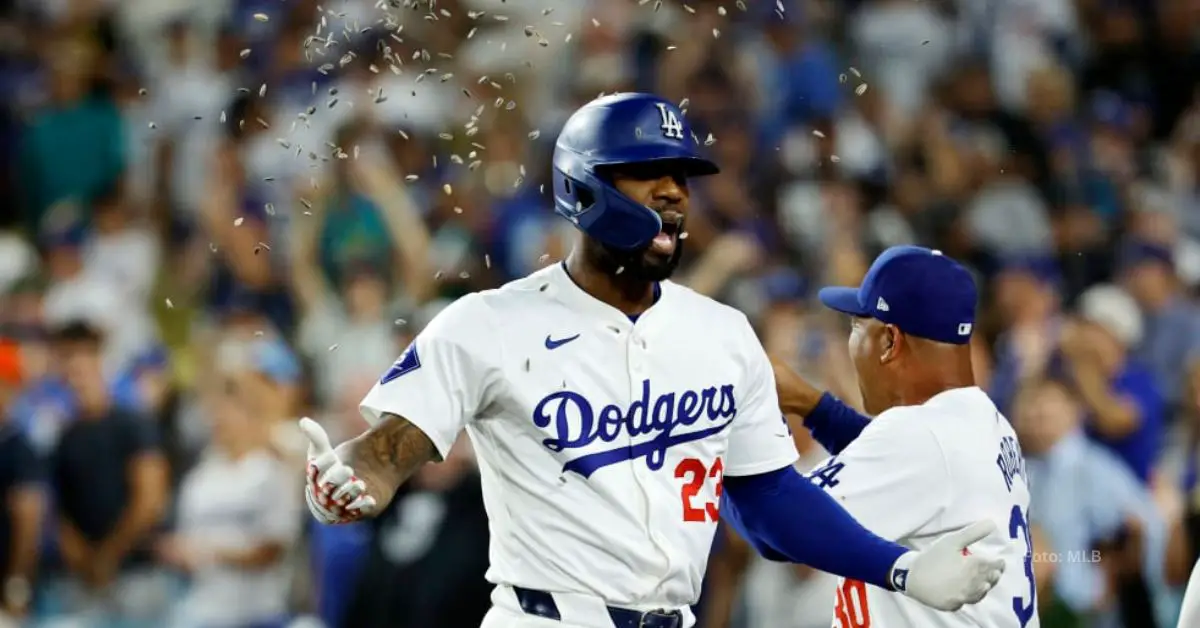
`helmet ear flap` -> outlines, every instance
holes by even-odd
[[[595,196],[590,188],[579,186],[575,186],[575,196],[579,205],[584,209],[587,209],[591,207],[595,204],[596,200]]]
[[[573,221],[577,220],[579,216],[594,206],[596,202],[596,196],[586,180],[577,179],[564,170],[555,168],[555,194],[556,210],[563,216]]]
[[[656,212],[628,198],[593,171],[575,169],[573,177],[569,168],[555,167],[555,209],[558,214],[566,218],[591,237],[617,249],[631,250],[646,246],[662,227],[660,218]]]

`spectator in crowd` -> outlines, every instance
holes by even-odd
[[[1067,323],[1060,335],[1060,346],[1065,373],[1088,412],[1088,431],[1091,436],[1107,446],[1125,462],[1143,482],[1149,482],[1161,453],[1165,420],[1163,401],[1153,374],[1132,356],[1132,351],[1143,338],[1141,315],[1134,300],[1121,289],[1111,285],[1096,285],[1079,297],[1079,320]]]
[[[1127,465],[1107,449],[1091,441],[1084,433],[1084,410],[1072,394],[1068,384],[1049,378],[1028,383],[1018,394],[1014,404],[1013,420],[1026,455],[1031,491],[1030,513],[1038,513],[1036,520],[1057,563],[1053,571],[1052,590],[1065,611],[1090,625],[1111,610],[1123,591],[1120,586],[1121,580],[1144,580],[1156,592],[1163,591],[1166,527],[1154,508],[1151,494]],[[1094,554],[1105,542],[1126,541],[1133,530],[1141,536],[1140,560],[1131,571],[1114,571],[1127,565],[1116,559],[1117,552]],[[1142,618],[1146,627],[1154,620],[1152,616]]]
[[[143,349],[153,342],[155,329],[150,322],[145,308],[156,282],[161,250],[158,235],[147,220],[143,220],[130,205],[133,198],[119,179],[110,187],[100,191],[91,200],[91,228],[82,243],[80,252],[82,266],[88,273],[106,281],[127,306],[125,326],[141,325],[145,327],[132,332],[141,334],[132,351]]]
[[[49,281],[43,296],[42,307],[46,325],[59,326],[78,320],[85,321],[103,332],[108,340],[104,348],[103,365],[106,376],[111,379],[130,365],[138,354],[150,348],[155,331],[143,306],[131,298],[135,296],[124,291],[128,284],[99,266],[89,265],[84,255],[84,247],[90,236],[90,231],[77,215],[63,217],[69,222],[49,224],[42,233],[44,264]],[[46,217],[47,222],[58,221],[59,215],[53,214]]]
[[[255,337],[250,339],[227,338],[220,348],[215,366],[217,375],[222,378],[216,382],[223,389],[231,378],[237,381],[239,389],[245,391],[237,398],[257,420],[263,422],[271,444],[281,456],[294,462],[303,459],[305,451],[304,440],[293,427],[300,404],[301,366],[289,346],[279,338],[265,338]]]
[[[32,233],[39,233],[47,216],[63,205],[86,203],[98,192],[111,186],[123,175],[125,163],[125,139],[122,119],[113,101],[100,84],[102,67],[106,60],[97,42],[87,27],[63,24],[58,31],[41,43],[41,53],[49,73],[49,103],[33,117],[25,131],[21,148],[21,170],[23,209],[26,226]],[[86,224],[90,221],[90,213],[84,210],[76,217]]]
[[[41,474],[42,462],[18,426],[11,423],[6,415],[9,404],[21,380],[20,346],[6,339],[0,342],[0,625],[7,621],[19,621],[26,617],[31,607],[44,513],[44,497]]]
[[[1144,321],[1144,335],[1135,352],[1136,357],[1152,369],[1156,380],[1160,386],[1169,411],[1173,413],[1181,409],[1186,382],[1188,360],[1200,354],[1200,308],[1190,301],[1176,274],[1172,250],[1156,243],[1132,241],[1124,244],[1120,261],[1123,284],[1137,301]]]
[[[349,123],[340,133],[338,146],[349,146],[354,155],[339,154],[333,169],[333,181],[299,193],[314,210],[292,221],[291,283],[300,313],[298,343],[315,370],[317,392],[321,400],[332,400],[346,383],[365,374],[373,375],[384,371],[402,349],[394,341],[389,305],[396,296],[422,301],[433,292],[433,273],[429,266],[430,235],[420,214],[398,180],[386,167],[387,161],[377,146],[369,143],[363,120]],[[360,149],[369,153],[358,158]]]
[[[163,563],[190,575],[190,589],[173,613],[169,626],[181,628],[283,628],[289,615],[287,600],[292,580],[289,574],[289,556],[299,537],[302,521],[301,495],[290,465],[275,454],[270,441],[270,424],[254,414],[244,395],[254,394],[236,378],[228,378],[218,397],[208,401],[212,425],[212,441],[200,462],[186,475],[180,488],[174,532],[156,542],[156,555]],[[262,507],[265,495],[272,501],[269,508]]]
[[[23,384],[16,392],[7,410],[11,424],[18,426],[40,458],[48,458],[56,446],[62,430],[74,411],[74,402],[71,392],[55,371],[47,329],[42,318],[42,305],[45,282],[39,276],[29,275],[12,287],[5,300],[9,321],[8,332],[20,348]]]
[[[165,580],[151,559],[150,544],[167,506],[168,472],[152,422],[113,403],[101,363],[103,339],[98,331],[82,322],[73,322],[54,332],[56,358],[77,403],[76,414],[63,432],[55,451],[51,473],[58,518],[58,543],[66,569],[52,603],[63,607],[67,612],[84,616],[152,622],[159,620],[166,600]]]
[[[207,190],[202,203],[198,222],[200,236],[191,240],[192,249],[197,249],[207,268],[207,304],[210,311],[218,312],[228,309],[241,300],[252,300],[277,329],[290,329],[293,316],[290,301],[270,256],[270,221],[273,205],[269,203],[263,178],[271,179],[265,172],[254,173],[257,142],[266,135],[269,113],[262,101],[254,96],[242,94],[237,97],[226,116],[237,122],[226,125],[226,138],[214,151]]]
[[[166,28],[166,55],[150,69],[151,113],[161,132],[153,137],[150,149],[154,163],[152,172],[154,189],[148,191],[149,197],[178,229],[195,228],[215,163],[211,156],[224,137],[221,114],[242,77],[240,51],[246,47],[233,29],[222,29],[207,47],[202,25],[178,18]]]
[[[1058,328],[1061,322],[1058,318],[1061,297],[1058,290],[1060,280],[1054,259],[1044,258],[1013,258],[1003,261],[994,279],[994,300],[996,313],[1003,330],[996,340],[994,372],[989,385],[989,394],[1003,412],[1009,410],[1012,399],[1022,382],[1039,377],[1045,372],[1057,343]]]

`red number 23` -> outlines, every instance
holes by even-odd
[[[681,460],[675,469],[674,474],[677,479],[686,479],[681,488],[681,495],[683,520],[687,522],[703,522],[707,520],[713,522],[717,522],[719,518],[719,501],[722,494],[723,470],[723,461],[719,456],[710,467],[706,467],[704,463],[696,458],[688,458]],[[698,496],[706,481],[712,479],[715,483],[715,501],[705,503],[702,508],[694,505],[694,499]]]

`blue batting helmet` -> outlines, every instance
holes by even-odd
[[[674,162],[682,166],[687,176],[702,176],[719,173],[718,167],[700,154],[697,140],[677,106],[657,96],[641,93],[625,93],[601,97],[583,106],[568,119],[558,137],[553,154],[555,210],[588,235],[614,248],[630,250],[646,246],[662,229],[661,219],[656,212],[618,191],[607,178],[596,172],[601,167],[653,162]]]

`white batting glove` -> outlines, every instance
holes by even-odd
[[[997,584],[1005,569],[1005,562],[1001,559],[992,559],[971,555],[965,551],[968,546],[995,532],[997,528],[993,522],[983,521],[940,537],[927,550],[908,552],[900,557],[893,568],[891,578],[893,588],[926,605],[942,611],[956,611],[964,605],[977,603]]]
[[[300,420],[299,427],[309,441],[305,497],[309,510],[318,521],[325,524],[341,524],[356,521],[365,515],[371,514],[376,504],[375,499],[366,494],[366,484],[356,477],[352,468],[342,462],[330,442],[328,435],[318,423],[306,417]]]

